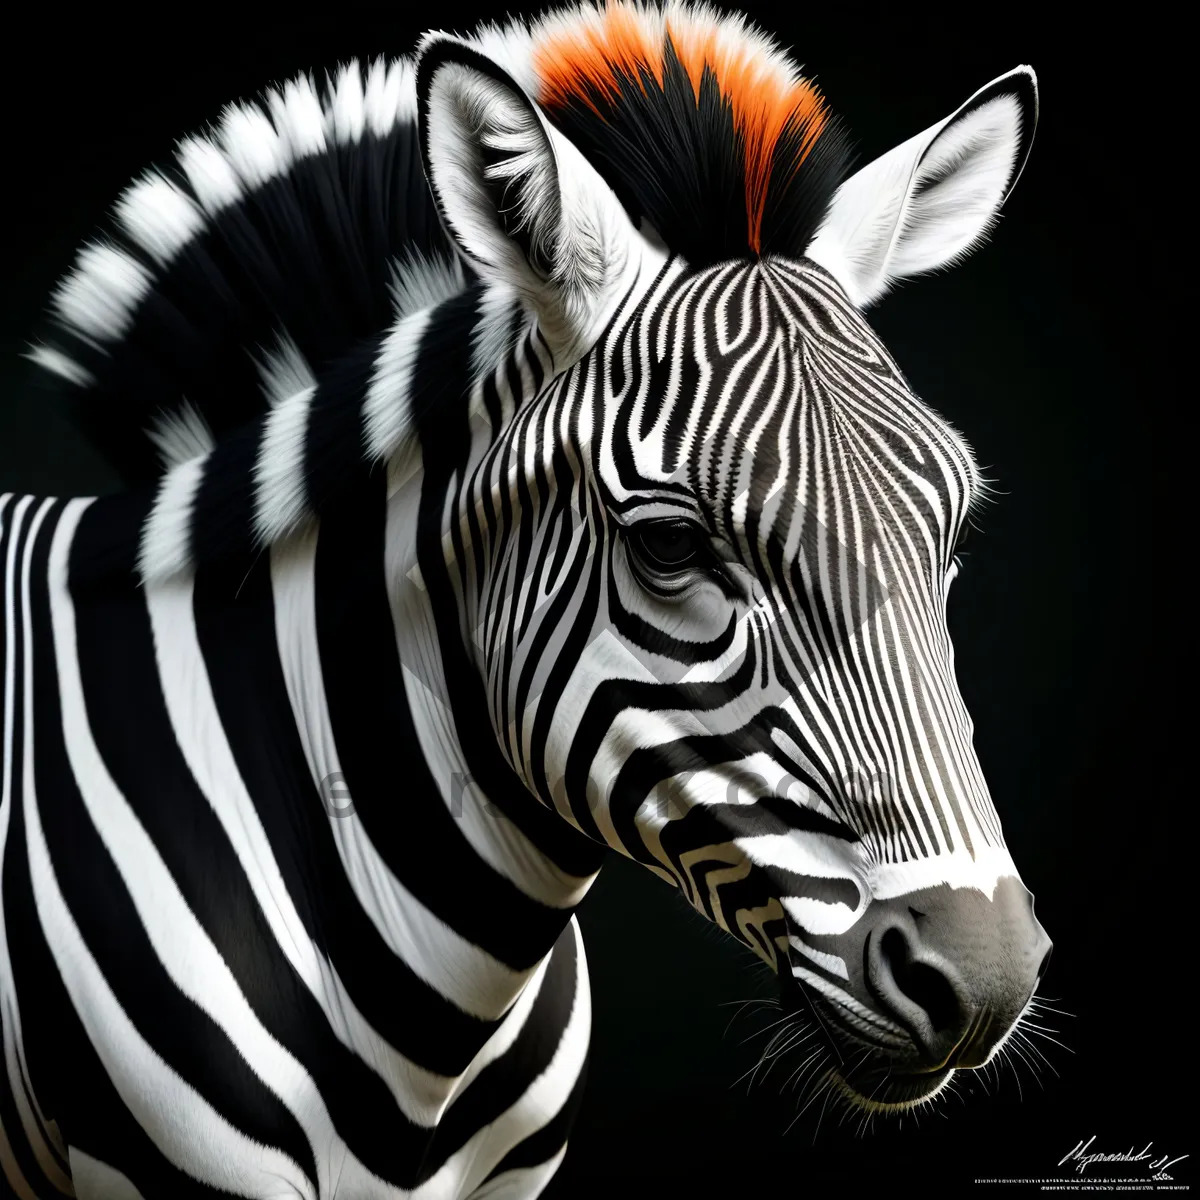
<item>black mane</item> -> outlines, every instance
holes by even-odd
[[[69,363],[67,399],[73,420],[131,486],[155,479],[163,469],[146,429],[164,413],[178,412],[184,400],[201,415],[218,444],[259,417],[268,409],[258,364],[286,338],[316,377],[390,326],[395,311],[391,293],[398,257],[415,253],[448,263],[457,257],[443,233],[423,175],[413,115],[399,110],[386,130],[366,120],[355,137],[329,117],[338,90],[331,80],[322,91],[302,79],[288,87],[308,86],[326,114],[324,146],[316,152],[296,152],[271,179],[239,178],[240,194],[215,212],[205,206],[177,161],[143,178],[162,178],[178,189],[202,217],[197,230],[165,262],[123,229],[117,219],[110,220],[96,241],[144,277],[144,292],[123,329],[101,338],[53,314],[30,357],[45,364]],[[281,89],[239,109],[256,113],[280,130]],[[214,151],[222,147],[219,132],[204,135]],[[82,272],[84,255],[62,287]],[[237,155],[225,155],[236,171]]]
[[[824,218],[833,195],[846,176],[850,158],[849,140],[839,120],[830,116],[817,128],[802,120],[787,124],[773,147],[757,245],[753,244],[747,201],[747,145],[736,125],[734,110],[711,65],[706,65],[696,89],[669,34],[662,49],[661,78],[646,64],[613,64],[603,87],[580,73],[570,94],[549,94],[542,102],[548,116],[602,174],[636,222],[645,218],[669,248],[699,268],[730,259],[771,255],[802,258]]]

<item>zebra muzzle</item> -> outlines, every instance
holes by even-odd
[[[1046,969],[1052,944],[1034,913],[1032,896],[1017,877],[1001,877],[991,897],[976,889],[937,885],[885,900],[874,899],[854,926],[842,934],[806,937],[809,946],[844,963],[845,975],[834,987],[820,987],[823,1005],[834,1013],[836,1025],[852,1040],[873,1044],[879,1054],[862,1068],[869,1073],[885,1064],[892,1078],[929,1079],[959,1068],[977,1068],[987,1063],[1020,1017]],[[838,992],[850,1001],[839,1003]]]

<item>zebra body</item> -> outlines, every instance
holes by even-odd
[[[988,1062],[1024,1011],[1049,952],[975,760],[944,621],[956,540],[983,485],[966,442],[919,402],[859,312],[897,279],[950,262],[979,240],[1022,169],[1037,107],[1029,71],[1003,76],[938,125],[845,179],[843,142],[814,91],[764,37],[706,9],[609,4],[455,38],[429,34],[415,61],[343,71],[323,94],[303,79],[228,112],[213,133],[181,143],[173,171],[146,176],[118,204],[115,232],[86,250],[55,297],[55,328],[32,356],[78,391],[82,421],[131,479],[127,493],[96,499],[0,498],[0,736],[0,991],[7,1087],[0,1091],[0,1166],[16,1196],[532,1197],[559,1166],[582,1084],[590,1018],[585,957],[573,913],[610,848],[641,861],[778,973],[788,1005],[808,1004],[830,1041],[819,1078],[857,1105],[898,1110],[932,1098],[959,1068]],[[162,467],[129,434],[147,424]],[[697,171],[672,193],[660,171]]]
[[[423,773],[455,746],[422,753],[422,739],[439,739],[435,713],[391,722],[383,760],[361,739],[386,677],[402,673],[398,653],[378,677],[357,666],[337,681],[307,678],[329,622],[337,630],[349,614],[325,611],[330,580],[352,561],[324,562],[315,537],[277,554],[258,579],[218,572],[141,589],[109,580],[71,586],[78,564],[112,537],[104,502],[4,499],[6,723],[4,930],[11,950],[3,983],[10,1092],[3,1110],[11,1185],[18,1195],[52,1195],[72,1173],[78,1195],[114,1196],[118,1169],[145,1196],[224,1194],[287,1196],[505,1195],[535,1192],[559,1161],[587,1050],[589,1015],[586,968],[571,909],[589,879],[570,875],[500,820],[457,821]],[[383,554],[364,562],[358,606],[377,588],[375,619],[391,620],[381,585]],[[397,858],[385,831],[399,821],[426,833]],[[139,694],[138,722],[122,721],[111,680]],[[354,781],[328,812],[320,803],[322,779]],[[370,781],[394,775],[401,744],[406,785],[378,790]],[[480,1188],[491,1174],[517,1191]],[[468,891],[447,867],[456,856]],[[69,1130],[69,1152],[55,1129]]]

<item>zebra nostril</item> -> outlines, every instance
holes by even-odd
[[[923,1072],[982,1067],[1026,1007],[1051,958],[1051,940],[1033,915],[1032,896],[1016,877],[1007,876],[997,882],[990,896],[980,889],[942,885],[874,901],[873,919],[867,924],[862,944],[863,989],[881,1015],[909,1036]]]
[[[933,1032],[939,1034],[956,1030],[963,1024],[961,1005],[953,986],[943,973],[931,966],[914,958],[907,939],[899,928],[892,928],[883,935],[880,946],[881,953],[900,992],[925,1015]]]

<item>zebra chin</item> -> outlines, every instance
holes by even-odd
[[[946,1089],[956,1071],[982,1068],[994,1058],[1026,1012],[1049,961],[1052,945],[1034,912],[1033,898],[1018,878],[1001,877],[990,896],[972,887],[952,888],[944,884],[869,903],[860,918],[843,933],[820,935],[791,927],[789,968],[783,981],[785,1006],[800,1018],[807,1013],[826,1047],[822,1068],[829,1087],[851,1105],[871,1112],[902,1112],[928,1102]]]

